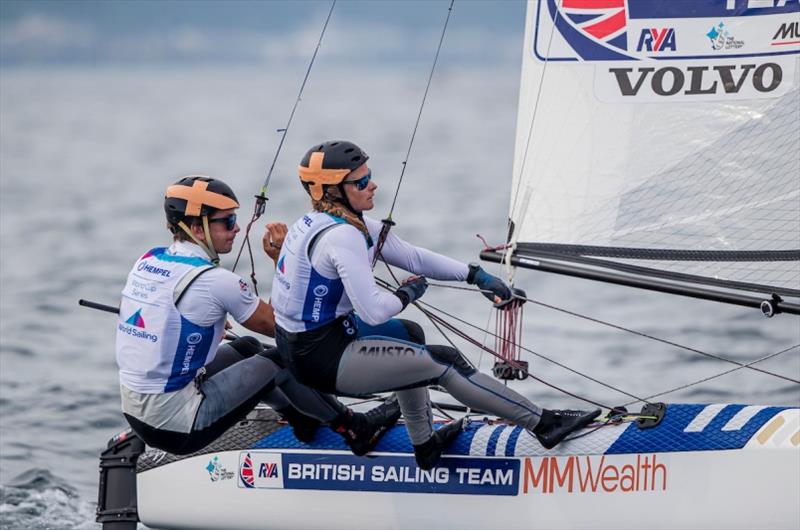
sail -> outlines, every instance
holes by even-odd
[[[536,266],[541,259],[551,259],[594,270],[610,270],[633,277],[651,277],[674,282],[795,297],[800,295],[800,4],[795,0],[693,0],[689,2],[654,2],[647,0],[529,0],[526,25],[510,210],[514,264]]]

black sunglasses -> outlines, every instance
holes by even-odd
[[[237,214],[231,214],[228,216],[219,218],[215,218],[209,219],[209,223],[222,222],[226,223],[226,228],[229,232],[235,228],[237,220]]]
[[[368,186],[371,179],[371,170],[369,170],[367,174],[360,178],[355,180],[344,181],[345,184],[350,184],[355,185],[358,190],[361,191],[365,190]]]

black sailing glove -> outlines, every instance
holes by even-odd
[[[428,286],[428,284],[425,278],[421,276],[412,276],[404,282],[402,286],[396,290],[394,294],[401,300],[404,309],[409,304],[418,299],[424,294]]]
[[[497,305],[501,305],[505,302],[510,301],[514,296],[510,287],[502,280],[488,273],[475,263],[469,264],[469,271],[467,283],[476,285],[482,292],[485,297]]]

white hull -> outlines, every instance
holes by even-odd
[[[740,450],[663,454],[657,455],[658,462],[668,466],[667,489],[625,492],[583,491],[556,487],[548,494],[521,483],[516,496],[471,495],[266,489],[243,489],[236,480],[210,481],[204,469],[208,456],[189,458],[139,475],[139,509],[142,522],[154,521],[162,528],[322,529],[491,528],[517,529],[640,528],[776,528],[797,529],[800,525],[800,452],[796,451],[788,458],[779,451],[756,451],[742,457]],[[228,469],[236,469],[240,452],[219,453],[220,462]],[[637,459],[628,455],[605,456],[605,464],[620,467]],[[171,492],[168,502],[164,496],[164,487],[167,483]],[[533,466],[541,465],[542,458],[532,458]],[[559,457],[562,464],[570,457]]]
[[[679,408],[671,405],[673,425],[666,420],[658,427],[643,432],[633,423],[607,427],[546,452],[523,432],[511,447],[508,440],[512,427],[481,424],[462,434],[464,454],[446,457],[434,473],[421,477],[409,452],[394,450],[406,435],[403,426],[392,430],[372,458],[356,457],[343,450],[313,448],[274,448],[286,438],[289,427],[281,427],[254,446],[212,452],[167,463],[137,473],[139,515],[143,523],[159,528],[323,529],[386,528],[565,528],[800,528],[800,411],[792,408],[750,417],[737,431],[729,426],[755,406],[721,418],[726,406],[709,405],[681,419]],[[679,447],[686,442],[675,436],[676,421],[686,437],[716,441],[719,435],[733,440],[737,432],[747,437],[739,449],[610,453],[626,436],[633,440],[645,434],[650,440]],[[753,417],[761,423],[744,430]]]

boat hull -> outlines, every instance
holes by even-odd
[[[204,453],[182,458],[151,450],[140,457],[137,479],[139,517],[146,525],[163,528],[553,528],[800,528],[800,409],[730,405],[671,405],[658,427],[642,430],[634,423],[606,426],[547,452],[524,430],[499,423],[472,422],[433,472],[423,472],[416,467],[404,426],[398,426],[385,436],[370,457],[353,457],[330,430],[321,429],[312,444],[300,444],[270,411],[259,411],[255,418],[236,427]]]

